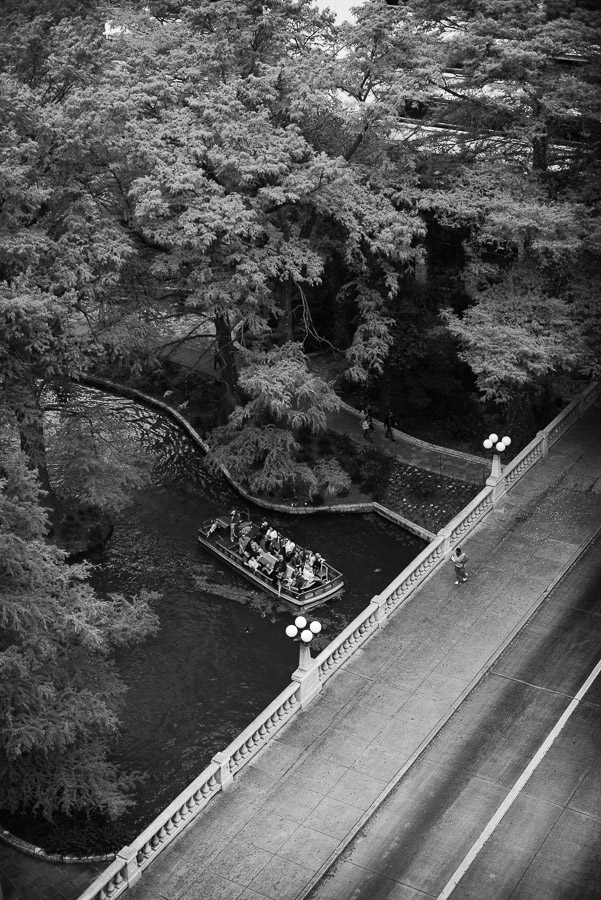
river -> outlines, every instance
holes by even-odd
[[[209,764],[213,755],[228,744],[289,682],[298,660],[298,648],[284,633],[294,614],[261,593],[200,548],[195,538],[199,524],[241,501],[224,479],[211,473],[204,464],[202,453],[178,426],[162,414],[132,402],[88,391],[89,402],[109,405],[118,415],[125,433],[156,457],[151,486],[137,492],[116,519],[113,536],[104,550],[89,557],[95,567],[91,581],[100,593],[117,592],[132,594],[144,589],[160,592],[160,599],[152,603],[161,623],[158,634],[132,649],[118,653],[118,667],[129,689],[122,714],[123,727],[114,758],[125,769],[143,774],[134,792],[135,806],[127,816],[127,827],[137,834]],[[342,595],[308,615],[321,621],[324,628],[317,649],[326,645],[424,548],[422,540],[375,515],[318,513],[309,517],[268,513],[267,519],[294,540],[319,552],[344,574],[345,587]],[[251,509],[251,513],[264,517],[265,512]]]

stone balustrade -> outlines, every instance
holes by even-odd
[[[223,751],[215,755],[211,763],[131,845],[122,849],[115,859],[77,900],[113,900],[138,881],[143,871],[219,791],[226,789],[238,773],[271,739],[276,733],[319,693],[323,685],[387,620],[450,554],[452,550],[493,510],[498,498],[515,485],[522,475],[547,454],[548,450],[595,401],[599,395],[599,384],[593,383],[508,464],[497,479],[490,479],[486,487],[450,522],[382,593],[372,599],[367,607],[308,665],[298,669],[293,675],[291,684]]]
[[[313,662],[313,666],[319,673],[319,680],[321,684],[337,670],[342,663],[358,649],[379,626],[377,612],[371,604],[361,612],[316,658]]]
[[[206,805],[214,795],[232,783],[234,777],[274,735],[301,707],[301,684],[294,680],[257,718],[222,751],[215,755],[210,765],[135,839],[131,846],[123,848],[114,860],[80,896],[79,900],[113,900],[138,881],[143,871],[154,859]]]

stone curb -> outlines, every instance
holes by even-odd
[[[218,464],[221,471],[232,487],[246,500],[262,508],[293,515],[307,515],[337,513],[373,513],[381,515],[429,542],[436,536],[416,523],[414,523],[375,501],[360,503],[343,503],[317,507],[308,507],[276,503],[256,497],[245,490],[234,480],[225,466]],[[210,450],[210,445],[204,441],[184,416],[167,404],[134,388],[121,385],[98,376],[82,376],[78,379],[80,383],[108,390],[122,396],[132,398],[159,409],[184,428],[191,439],[207,454]]]
[[[15,836],[4,828],[0,829],[0,840],[9,846],[25,854],[49,863],[58,863],[77,864],[111,862],[116,858],[116,853],[84,856],[80,857],[69,854],[64,855],[60,854],[48,853],[41,848]]]
[[[521,630],[535,614],[547,597],[590,546],[601,532],[601,526],[597,526],[585,543],[574,552],[571,558],[553,580],[541,593],[526,613],[481,668],[447,712],[420,744],[402,768],[366,811],[336,849],[328,858],[304,889],[296,896],[295,900],[307,900],[312,892],[362,829],[385,801],[408,771],[442,730],[451,718]]]

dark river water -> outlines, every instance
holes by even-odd
[[[118,655],[118,666],[129,689],[122,714],[123,728],[114,758],[127,770],[144,774],[134,793],[135,807],[127,816],[127,825],[137,834],[209,764],[213,755],[225,746],[286,687],[298,661],[298,647],[283,633],[294,615],[205,553],[195,542],[199,523],[242,502],[224,480],[207,471],[201,453],[178,427],[164,416],[128,401],[89,392],[86,397],[117,412],[124,430],[156,456],[152,485],[137,493],[117,519],[113,536],[104,551],[89,558],[95,565],[92,581],[98,591],[131,594],[143,589],[161,592],[161,598],[152,604],[161,621],[158,635]],[[299,516],[267,513],[266,517],[294,540],[319,552],[344,574],[345,587],[342,595],[308,615],[322,621],[323,631],[317,651],[334,638],[424,547],[422,540],[374,515],[322,514]],[[264,511],[250,509],[251,513],[265,518]]]

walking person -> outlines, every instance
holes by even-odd
[[[369,432],[369,423],[366,417],[363,417],[361,425],[364,437],[367,441],[371,442],[372,440],[371,436]]]
[[[468,557],[458,545],[451,557],[455,570],[455,584],[462,584],[467,580],[468,576],[465,567]]]
[[[386,426],[385,437],[389,439],[394,442],[395,440],[392,433],[392,429],[397,424],[393,415],[392,411],[389,411],[384,421]]]

